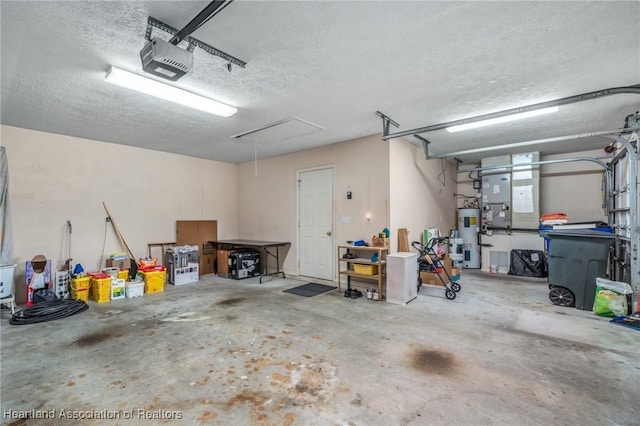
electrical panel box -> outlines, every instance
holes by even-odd
[[[508,166],[503,169],[487,170],[482,172],[482,200],[481,204],[483,228],[487,228],[497,230],[506,229],[511,227],[511,171]],[[482,160],[482,167],[490,167],[511,164],[511,156],[505,156],[488,158]]]

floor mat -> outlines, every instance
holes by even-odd
[[[306,297],[310,297],[332,290],[337,288],[337,287],[314,283],[307,283],[293,288],[282,290],[287,293],[298,295]]]
[[[633,329],[637,331],[640,331],[640,320],[636,320],[632,318],[623,316],[619,316],[610,320],[611,323],[628,327]]]

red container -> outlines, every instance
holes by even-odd
[[[110,277],[110,275],[105,273],[101,271],[96,271],[98,272],[91,272],[87,273],[88,276],[95,279],[102,279]]]
[[[164,266],[150,266],[148,267],[142,267],[138,268],[138,271],[145,272],[159,272],[166,271],[166,267]]]

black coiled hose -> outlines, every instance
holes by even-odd
[[[89,307],[86,302],[79,300],[54,300],[50,301],[45,301],[37,303],[30,307],[19,311],[14,314],[10,320],[10,324],[15,325],[31,324],[56,320],[70,316],[87,310]]]

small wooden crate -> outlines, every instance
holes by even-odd
[[[372,242],[372,247],[389,247],[390,241],[391,240],[387,238],[373,237]]]

